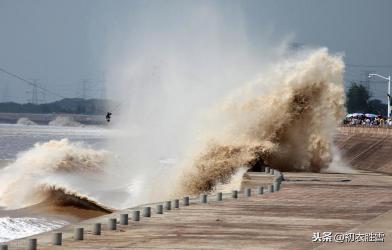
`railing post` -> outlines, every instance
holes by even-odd
[[[156,213],[159,214],[163,214],[163,205],[162,204],[158,204],[157,206],[156,204]]]
[[[62,233],[60,232],[55,232],[54,234],[53,232],[52,239],[52,244],[55,245],[62,245]]]
[[[165,204],[165,210],[171,210],[171,201],[166,201]]]
[[[189,196],[185,197],[183,199],[184,206],[189,206]]]
[[[207,194],[201,194],[200,199],[202,204],[203,203],[207,203]]]
[[[217,195],[217,201],[222,201],[223,199],[223,193],[222,192],[218,192]]]
[[[93,226],[92,234],[95,235],[101,235],[101,223],[95,223]]]
[[[135,221],[140,221],[140,211],[138,210],[134,211],[132,211],[132,220]]]
[[[175,199],[174,202],[174,208],[179,208],[179,199]]]
[[[83,240],[84,238],[84,228],[75,228],[74,231],[74,240]]]
[[[232,193],[232,197],[233,199],[237,199],[238,197],[238,191],[237,190],[233,190]]]
[[[144,207],[143,210],[143,217],[151,217],[151,207]]]
[[[109,230],[116,230],[117,228],[117,219],[115,218],[110,218],[109,221]]]
[[[120,224],[123,225],[128,225],[128,214],[120,214]]]
[[[280,181],[278,180],[274,180],[273,184],[273,188],[275,192],[280,190]]]
[[[251,195],[251,188],[246,188],[244,194],[245,192],[245,196],[247,197],[250,197]]]
[[[37,239],[33,238],[34,239],[28,239],[28,245],[27,249],[30,250],[36,250],[37,248]]]

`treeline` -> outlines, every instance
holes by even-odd
[[[346,94],[346,105],[348,113],[370,113],[385,116],[387,116],[387,104],[385,104],[379,99],[372,98],[372,94],[367,87],[361,84],[354,82],[352,82]]]
[[[11,102],[0,103],[0,112],[7,113],[38,113],[42,114],[57,113],[82,114],[89,114],[94,115],[107,114],[109,108],[115,105],[110,101],[102,99],[93,99],[71,98],[66,98],[61,100],[49,103],[41,104],[31,104],[33,103],[22,104]]]

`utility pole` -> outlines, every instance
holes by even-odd
[[[388,81],[387,99],[387,108],[388,106],[387,114],[387,118],[389,119],[391,115],[391,76],[386,77],[378,74],[372,73],[367,76],[370,78],[373,76],[375,76],[379,77]]]

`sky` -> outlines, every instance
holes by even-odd
[[[365,76],[369,71],[385,75],[392,74],[392,35],[391,20],[392,0],[297,0],[213,1],[121,1],[97,0],[93,1],[81,0],[0,0],[0,68],[7,70],[39,85],[61,96],[95,98],[103,97],[116,98],[108,89],[111,73],[116,66],[127,60],[118,58],[132,55],[136,50],[147,57],[154,54],[154,47],[149,45],[161,42],[159,49],[168,45],[168,51],[176,51],[169,46],[179,41],[189,45],[186,49],[194,48],[192,43],[202,43],[210,40],[201,38],[197,39],[187,33],[197,31],[198,36],[224,40],[229,44],[245,40],[257,56],[263,57],[263,51],[267,47],[287,40],[313,47],[327,47],[332,52],[343,53],[346,65],[345,84],[349,85],[351,81],[367,81]],[[32,87],[19,80],[0,72],[0,101],[13,101],[23,103],[32,101]],[[387,82],[378,78],[367,82],[374,97],[385,101]],[[38,102],[47,102],[59,99],[59,97],[39,90]],[[220,50],[225,41],[212,45],[204,44]],[[159,39],[175,33],[172,39],[177,41],[172,43],[170,39]],[[235,54],[230,52],[233,56],[224,59],[235,59]],[[192,9],[204,9],[193,13]],[[230,50],[230,46],[224,46],[224,50]],[[219,29],[211,29],[218,24]]]

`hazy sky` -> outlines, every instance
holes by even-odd
[[[180,23],[190,9],[200,5],[212,6],[210,1],[129,1],[35,0],[0,0],[0,67],[31,80],[35,79],[47,89],[68,97],[99,97],[104,94],[103,81],[107,80],[108,68],[114,57],[120,55],[131,46],[139,48],[143,53],[143,46],[135,43],[143,43],[143,38],[152,39],[143,29],[154,27],[157,34],[154,39],[160,40],[158,35],[170,33],[172,25]],[[347,84],[352,80],[365,80],[364,73],[368,70],[383,74],[392,73],[392,34],[391,21],[392,0],[294,0],[290,1],[268,0],[254,1],[213,1],[213,9],[220,14],[222,32],[229,33],[231,28],[237,25],[241,26],[249,44],[256,48],[262,44],[264,38],[276,41],[287,39],[307,45],[328,47],[331,51],[344,53],[347,70],[345,77]],[[31,88],[24,83],[0,72],[0,101],[28,102],[31,98]],[[378,79],[370,82],[374,96],[385,101],[386,82]],[[207,22],[199,23],[202,36],[212,36]],[[48,94],[38,96],[41,101],[51,101],[58,98]],[[239,33],[234,33],[233,39]],[[131,39],[137,35],[138,39]],[[85,88],[83,92],[83,79]]]

